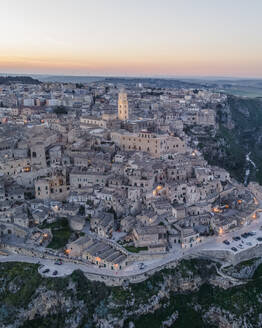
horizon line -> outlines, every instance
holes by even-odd
[[[242,76],[238,77],[234,76],[214,75],[160,75],[162,74],[156,75],[134,75],[130,74],[124,75],[116,75],[112,74],[108,75],[107,74],[103,75],[93,75],[85,74],[81,75],[67,74],[42,73],[18,73],[4,72],[0,72],[0,76],[4,75],[7,76],[35,76],[58,77],[74,77],[107,78],[137,78],[146,79],[153,78],[158,79],[156,78],[163,79],[213,79],[217,80],[220,79],[224,79],[231,80],[229,79],[237,80],[241,80],[245,79],[252,80],[262,80],[262,76],[260,77],[251,77],[253,76],[246,77]]]

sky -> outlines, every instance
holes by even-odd
[[[235,77],[262,77],[262,0],[67,0],[0,0],[0,72],[9,73],[80,75],[148,76],[212,76]]]

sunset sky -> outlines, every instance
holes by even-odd
[[[0,0],[0,73],[34,73],[80,75],[190,76],[224,76],[247,77],[262,77],[262,0],[112,0]]]

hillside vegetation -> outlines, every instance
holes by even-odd
[[[46,327],[50,328],[97,327],[146,327],[157,328],[164,327],[185,328],[190,327],[195,328],[230,327],[234,322],[234,328],[243,327],[245,322],[249,328],[260,327],[262,308],[261,298],[262,294],[262,272],[260,264],[255,271],[254,278],[248,280],[246,284],[240,286],[223,288],[216,286],[221,278],[217,274],[215,263],[207,260],[184,260],[176,268],[163,270],[141,283],[128,285],[124,287],[109,287],[99,282],[90,282],[80,271],[76,271],[70,276],[63,278],[43,278],[38,274],[37,265],[21,263],[0,263],[0,327],[9,327],[37,328]],[[236,267],[235,271],[248,265],[252,266],[253,262],[245,262],[242,266]]]
[[[257,181],[262,185],[262,100],[259,98],[252,99],[229,96],[226,106],[219,106],[216,108],[217,114],[218,129],[215,135],[208,134],[198,138],[200,148],[208,162],[212,165],[218,165],[229,171],[231,175],[240,182],[244,182],[246,169],[250,169],[250,173],[249,180]],[[250,159],[255,163],[256,167],[246,161],[246,155],[250,153]]]
[[[0,84],[6,84],[6,85],[14,83],[31,84],[38,84],[42,83],[40,81],[29,76],[0,76]]]

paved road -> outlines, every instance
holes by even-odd
[[[249,225],[244,226],[240,229],[224,234],[223,236],[211,237],[206,238],[204,242],[193,248],[183,249],[175,247],[165,256],[163,258],[144,262],[145,266],[143,270],[139,270],[139,264],[135,263],[120,271],[112,271],[105,269],[103,269],[91,264],[78,264],[71,262],[66,262],[60,266],[54,264],[54,260],[42,259],[16,254],[12,254],[8,256],[0,256],[0,262],[9,262],[14,261],[18,262],[39,263],[43,265],[43,268],[39,269],[40,273],[45,276],[51,276],[55,270],[59,271],[57,276],[63,276],[71,274],[75,270],[79,269],[86,273],[94,274],[102,276],[121,277],[128,277],[150,271],[150,270],[162,267],[171,262],[178,260],[202,250],[228,250],[234,253],[231,249],[232,246],[236,246],[241,242],[232,242],[232,236],[238,236],[248,231],[257,231],[257,235],[254,237],[250,237],[246,240],[244,240],[245,246],[245,249],[255,246],[258,242],[256,239],[259,235],[262,237],[262,233],[259,229],[262,224],[262,213],[260,213],[260,217],[256,219]],[[225,239],[229,240],[232,243],[228,246],[223,243]],[[252,246],[245,245],[248,240],[252,242]],[[43,271],[47,268],[50,270],[47,274],[43,274]],[[243,250],[238,249],[238,253]]]

